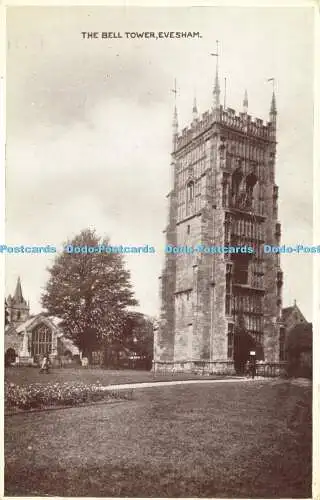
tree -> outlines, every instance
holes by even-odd
[[[124,323],[121,337],[115,339],[105,354],[105,363],[109,366],[119,366],[119,356],[121,351],[125,350],[128,356],[133,355],[138,356],[140,366],[146,368],[151,368],[153,356],[153,336],[154,322],[152,318],[146,316],[139,312],[127,311]]]
[[[52,267],[48,269],[50,276],[42,297],[42,304],[50,315],[58,316],[63,320],[61,324],[66,336],[72,339],[82,352],[91,361],[93,351],[102,348],[111,343],[121,336],[126,316],[126,307],[138,305],[133,295],[129,271],[125,270],[122,254],[116,253],[108,253],[104,251],[91,253],[68,253],[64,251],[57,256]],[[69,245],[85,248],[104,246],[109,246],[109,240],[99,238],[94,231],[87,229],[65,244],[64,249]]]
[[[154,323],[152,319],[138,312],[129,312],[127,315],[127,319],[124,328],[124,341],[129,349],[135,352],[139,356],[152,360],[153,356],[153,337]]]

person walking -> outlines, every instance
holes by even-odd
[[[254,379],[256,374],[256,361],[254,357],[253,357],[250,362],[250,368],[251,378]]]
[[[251,361],[247,360],[245,366],[245,376],[249,378],[250,377],[251,369],[250,362]]]
[[[49,356],[50,355],[46,354],[43,359],[42,362],[40,370],[40,373],[46,372],[44,373],[49,373],[49,367],[50,363]]]

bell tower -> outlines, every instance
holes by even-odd
[[[194,102],[190,124],[179,132],[176,105],[174,109],[172,150],[171,157],[172,185],[168,195],[169,209],[168,225],[165,229],[166,243],[165,263],[161,279],[161,318],[155,341],[154,366],[156,370],[163,367],[187,371],[200,369],[210,372],[232,372],[243,365],[252,345],[259,361],[278,365],[279,356],[283,277],[279,254],[266,254],[264,245],[280,245],[281,227],[278,217],[278,187],[275,183],[277,110],[274,88],[268,122],[249,114],[247,90],[239,113],[220,104],[219,63],[217,42],[216,61],[211,109],[200,115]],[[191,249],[191,251],[179,253],[173,251],[173,247]],[[249,252],[239,252],[241,248],[251,248]]]

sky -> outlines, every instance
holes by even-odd
[[[249,114],[267,120],[271,101],[272,85],[266,80],[274,76],[278,113],[278,140],[276,181],[279,186],[279,219],[282,225],[282,244],[313,244],[312,209],[313,195],[313,9],[305,7],[183,7],[179,8],[103,7],[9,7],[7,16],[6,189],[6,243],[12,245],[52,245],[61,248],[63,242],[88,227],[96,229],[99,235],[109,237],[112,244],[154,245],[156,254],[126,256],[126,266],[130,271],[140,311],[155,316],[159,314],[159,279],[164,261],[164,229],[167,222],[167,194],[170,189],[170,158],[172,138],[173,82],[177,79],[177,102],[180,130],[192,120],[193,99],[196,94],[200,114],[211,108],[215,58],[209,55],[215,51],[217,38],[220,42],[220,83],[227,79],[226,105],[240,111],[245,89],[249,92]],[[52,256],[15,254],[6,258],[6,295],[14,292],[17,276],[21,277],[23,292],[34,314],[41,311],[40,296],[47,279]],[[283,255],[280,260],[284,273],[284,306],[292,305],[295,298],[305,317],[312,322],[312,256]],[[191,39],[83,39],[81,32],[100,32],[186,31],[199,32],[202,36]]]

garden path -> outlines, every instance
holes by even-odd
[[[202,380],[204,379],[196,380],[168,381],[150,382],[132,383],[118,384],[114,384],[102,387],[105,389],[112,390],[124,389],[128,388],[137,389],[166,386],[180,385],[191,384],[196,384],[233,383],[238,381],[241,382],[247,381],[248,382],[253,382],[258,380],[260,382],[265,380],[266,381],[274,380],[274,378],[259,377],[255,377],[255,379],[244,377],[237,377],[239,378],[222,379],[218,379]]]

